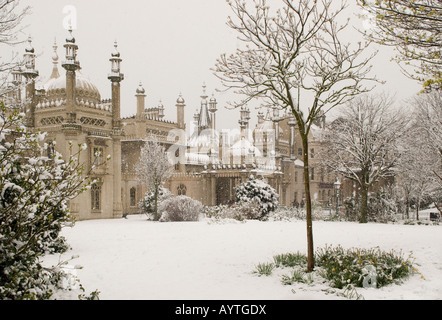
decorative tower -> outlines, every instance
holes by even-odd
[[[145,90],[143,87],[141,81],[136,91],[137,107],[137,112],[136,117],[141,120],[145,111],[145,99],[146,97]]]
[[[76,77],[76,71],[81,69],[80,64],[77,60],[77,53],[78,47],[75,42],[75,39],[72,34],[72,27],[69,31],[69,35],[64,46],[66,50],[66,60],[62,62],[62,66],[66,71],[66,81],[67,117],[67,122],[72,124],[76,123],[76,103],[75,99]]]
[[[161,99],[157,108],[158,110],[157,115],[157,119],[159,120],[163,119],[165,115],[164,114],[164,109],[165,109],[163,104],[162,103]]]
[[[217,102],[213,94],[209,102],[209,109],[211,121],[211,128],[214,132],[216,128],[216,116],[217,106]]]
[[[249,125],[250,117],[250,111],[248,107],[246,106],[242,106],[240,110],[240,120],[238,121],[240,125],[241,133],[241,138],[248,138]]]
[[[296,157],[296,153],[295,136],[295,130],[296,124],[297,124],[294,116],[292,114],[289,118],[288,124],[290,129],[290,142],[289,140],[290,147],[290,158],[292,158],[292,159]]]
[[[28,39],[28,45],[25,50],[24,59],[25,68],[22,74],[25,77],[27,85],[26,86],[26,104],[25,111],[27,126],[30,127],[34,127],[34,118],[36,101],[35,96],[35,80],[39,74],[35,67],[35,57],[36,57],[34,49],[32,46],[32,40],[30,36]]]
[[[185,101],[180,92],[180,94],[176,102],[177,114],[177,123],[179,128],[181,129],[185,129],[184,111],[185,105]]]
[[[120,68],[122,59],[120,58],[120,54],[118,50],[118,45],[115,40],[114,47],[114,51],[111,55],[110,61],[111,63],[111,72],[108,77],[112,84],[112,113],[113,123],[112,121],[113,130],[119,131],[121,129],[120,102],[120,82],[124,80],[124,74],[120,73]]]
[[[20,109],[20,112],[23,112],[21,104],[22,100],[21,93],[21,87],[23,79],[23,72],[20,66],[16,66],[12,71],[11,73],[13,78],[12,83],[14,87],[14,104],[15,108]]]
[[[111,62],[111,72],[108,77],[112,84],[112,146],[113,148],[111,158],[112,156],[112,174],[109,181],[112,185],[113,191],[113,217],[121,217],[123,208],[122,206],[121,193],[121,183],[122,179],[121,166],[121,141],[123,134],[121,126],[120,105],[120,83],[124,80],[124,76],[120,71],[121,60],[117,42],[115,41],[114,46],[114,50],[109,61]]]

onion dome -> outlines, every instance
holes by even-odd
[[[27,45],[25,49],[25,52],[30,53],[34,53],[35,51],[32,45],[32,39],[29,35],[27,42]]]
[[[185,100],[183,98],[181,92],[176,102],[178,103],[176,104],[184,104],[185,102]]]
[[[66,43],[75,43],[76,40],[75,39],[72,32],[73,32],[72,27],[70,27],[68,31],[69,33],[69,34],[66,39]]]
[[[118,50],[118,44],[116,40],[114,43],[114,50],[111,55],[113,57],[120,57],[120,52]]]
[[[101,96],[96,86],[88,79],[81,74],[78,70],[76,73],[76,97],[78,100],[82,100],[91,102],[95,103],[99,103],[101,99]],[[66,95],[66,74],[64,73],[57,78],[50,79],[44,86],[48,98],[53,97],[57,97],[64,98]]]
[[[140,94],[145,94],[145,89],[143,87],[141,82],[140,82],[138,87],[136,91],[136,93],[142,95]]]

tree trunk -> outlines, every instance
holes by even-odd
[[[365,184],[361,186],[361,202],[360,219],[359,223],[367,223],[368,205],[368,188]]]
[[[306,213],[307,235],[307,255],[308,259],[307,264],[307,271],[312,272],[314,268],[315,261],[314,260],[313,233],[312,222],[312,205],[310,191],[310,177],[309,173],[308,144],[308,135],[301,134],[304,152],[303,156],[304,158],[304,180],[306,208]]]
[[[154,197],[154,221],[158,221],[160,217],[158,215],[158,200],[159,186],[155,186]]]
[[[417,199],[416,208],[416,220],[419,220],[419,216],[420,202],[420,197],[421,199],[420,194]]]
[[[406,197],[405,207],[406,205],[405,211],[406,209],[406,219],[409,219],[409,211],[410,201],[408,195]]]

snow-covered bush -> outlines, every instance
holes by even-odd
[[[252,179],[248,181],[241,184],[235,188],[235,194],[237,203],[245,203],[245,204],[254,202],[259,205],[259,214],[258,219],[264,219],[269,213],[277,208],[279,204],[278,200],[279,196],[276,191],[271,186],[261,179],[252,178]]]
[[[204,208],[204,215],[213,222],[228,221],[230,220],[243,221],[251,219],[259,219],[261,216],[260,204],[257,200],[253,199],[251,201],[235,203],[231,205],[227,205],[209,206]]]
[[[143,199],[139,202],[139,207],[142,213],[149,215],[153,215],[154,211],[154,208],[155,194],[154,190],[151,190],[147,191]],[[158,206],[160,206],[163,201],[173,197],[173,195],[170,190],[162,186],[161,185],[158,191]]]
[[[164,222],[175,221],[198,221],[203,213],[204,206],[198,201],[186,196],[177,196],[163,201],[159,207],[159,211],[161,215],[160,221]]]
[[[71,144],[72,157],[66,161],[45,142],[46,134],[39,132],[31,133],[23,125],[23,115],[9,110],[0,102],[0,299],[49,299],[54,291],[59,289],[66,274],[58,267],[49,268],[43,267],[41,261],[44,255],[65,252],[69,247],[60,233],[63,226],[72,222],[67,203],[88,188],[92,182],[85,178],[84,168],[78,162],[79,157],[85,146],[79,146],[76,152]]]
[[[304,220],[305,218],[305,212],[306,211],[301,208],[283,206],[279,206],[277,209],[269,213],[268,218],[271,221],[283,221],[300,220]]]

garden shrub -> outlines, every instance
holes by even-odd
[[[160,221],[164,222],[173,221],[177,222],[180,221],[198,221],[202,213],[204,208],[202,204],[198,201],[186,196],[180,196],[176,197],[170,198],[162,202],[159,208],[161,215]]]
[[[277,208],[279,204],[278,200],[279,196],[275,189],[274,189],[262,179],[256,179],[252,177],[252,179],[239,185],[235,189],[236,203],[243,203],[247,204],[253,201],[255,204],[259,205],[259,216],[255,219],[265,219],[269,213]]]

